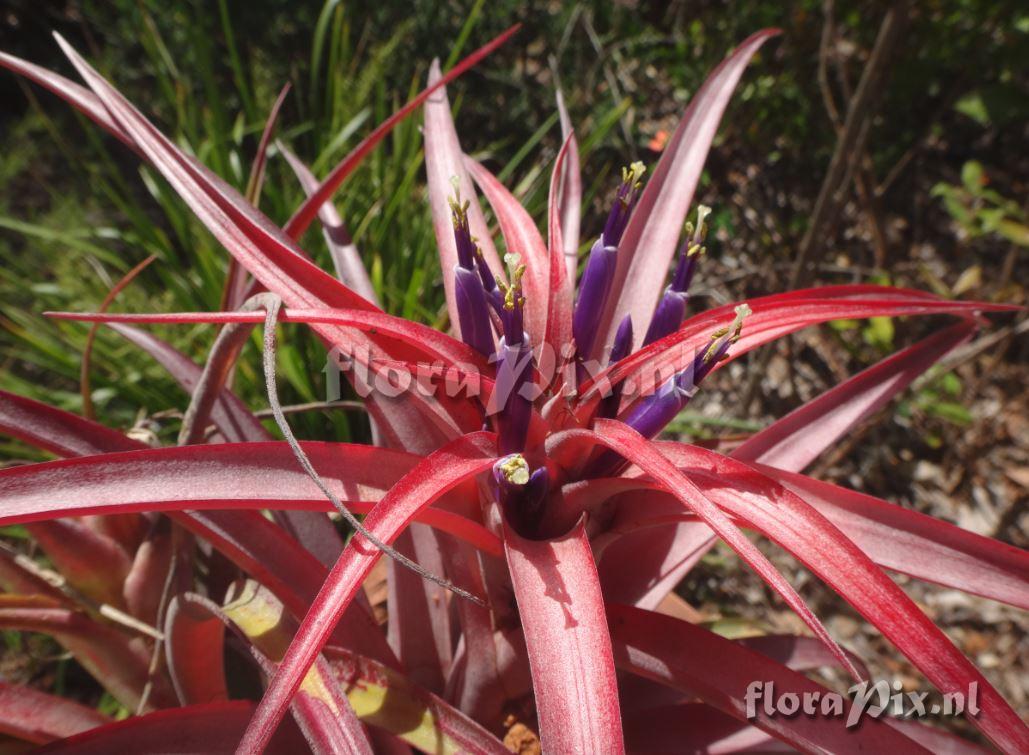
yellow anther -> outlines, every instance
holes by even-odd
[[[517,485],[524,485],[528,483],[530,476],[529,466],[524,457],[520,454],[513,454],[498,464],[498,468],[508,482]]]
[[[724,343],[723,339],[729,337],[730,343],[735,343],[740,339],[744,319],[752,313],[748,304],[744,303],[734,309],[736,316],[730,326],[719,328],[711,334],[711,342],[703,357],[703,362],[710,362]]]
[[[695,227],[689,227],[686,232],[692,236],[692,243],[698,243],[706,237],[708,230],[706,222],[706,218],[711,214],[712,210],[709,206],[699,205],[697,209],[697,222]]]
[[[636,161],[627,167],[623,167],[622,172],[623,183],[638,189],[641,184],[640,182],[646,171],[646,166],[641,161]]]

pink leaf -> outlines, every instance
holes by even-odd
[[[877,563],[887,568],[925,580],[986,597],[1029,610],[1029,586],[1025,577],[1029,572],[1029,553],[1014,546],[964,530],[948,523],[882,500],[808,477],[762,465],[755,465],[757,469],[795,493],[839,528],[863,551]]]
[[[604,607],[592,553],[582,523],[563,537],[546,541],[532,541],[521,538],[509,526],[504,530],[508,561],[527,645],[543,749],[549,752],[624,753],[616,680],[610,640],[604,620]]]
[[[844,433],[886,403],[891,397],[905,388],[918,373],[928,368],[941,353],[962,340],[974,326],[969,321],[963,321],[889,358],[829,391],[773,424],[733,451],[733,458],[751,457],[764,462],[755,443],[778,455],[778,466],[797,471],[809,460],[828,448]],[[635,570],[600,571],[610,578],[605,583],[610,589],[610,579],[618,580],[617,599],[650,608],[681,579],[717,540],[710,533],[707,542],[703,542],[705,527],[695,524],[681,524],[662,531],[654,530],[632,534],[614,545],[613,560],[627,548],[638,548],[646,553],[646,558],[660,568],[661,579],[654,581],[654,571],[641,562]]]
[[[524,295],[525,328],[533,345],[544,343],[547,326],[547,315],[551,292],[550,260],[547,249],[533,220],[515,197],[497,180],[495,176],[478,162],[466,156],[464,165],[489,202],[497,218],[507,252],[520,255],[520,263],[526,266],[523,282]]]
[[[626,313],[631,314],[635,329],[635,347],[640,345],[654,307],[663,288],[672,258],[711,144],[726,106],[747,64],[763,43],[780,32],[771,28],[751,35],[712,72],[690,103],[642,194],[619,247],[618,264],[609,305],[598,327],[606,337],[597,340],[602,344],[611,344],[618,324]]]
[[[94,422],[39,402],[0,390],[0,431],[60,456],[90,455],[144,448],[144,444],[126,437],[121,433]]]
[[[341,309],[284,309],[280,321],[347,326],[411,344],[428,360],[444,360],[449,364],[460,364],[485,369],[486,362],[483,356],[466,345],[430,327],[379,312]],[[175,323],[259,323],[264,321],[265,313],[260,311],[234,311],[228,312],[144,313],[46,312],[47,317],[85,322],[170,324]],[[355,351],[362,344],[347,339],[338,344]]]
[[[565,218],[568,207],[564,195],[573,192],[568,183],[571,179],[572,168],[568,167],[570,161],[575,157],[574,173],[578,172],[577,156],[574,133],[569,133],[556,159],[552,175],[548,202],[549,212],[548,222],[549,232],[549,301],[547,317],[546,342],[556,354],[560,354],[562,348],[570,343],[572,336],[573,293],[575,274],[575,257],[572,257],[572,272],[568,271],[566,263],[567,245],[563,238]],[[577,238],[578,226],[578,199],[576,196],[574,231]],[[574,251],[576,242],[572,241]]]
[[[557,176],[557,203],[560,220],[560,232],[562,253],[565,261],[567,279],[574,284],[577,273],[577,262],[580,233],[580,219],[582,199],[582,187],[578,147],[571,121],[560,90],[556,94],[556,102],[559,114],[563,139],[567,145],[567,155]],[[552,198],[550,205],[552,213],[555,202]],[[554,183],[552,178],[552,192],[554,192]]]
[[[352,241],[340,216],[331,200],[327,200],[319,210],[318,214],[323,229],[323,233],[339,279],[367,300],[377,305],[379,304],[375,292],[357,248]],[[319,182],[304,163],[280,142],[278,148],[296,175],[305,192],[309,196],[318,188]]]
[[[209,541],[239,567],[269,587],[296,616],[303,616],[326,575],[326,568],[281,529],[255,511],[188,512],[172,512],[170,516],[195,534]],[[6,395],[0,392],[0,430],[10,432],[14,428],[6,423],[15,421],[25,440],[32,443],[47,443],[70,454],[92,448],[102,440],[103,447],[114,447],[121,444],[130,449],[139,448],[141,444],[106,428],[44,404],[23,400],[16,402],[6,400]],[[366,655],[394,665],[396,661],[378,627],[358,602],[345,616],[335,636],[337,641]],[[36,584],[20,571],[11,573],[18,583],[31,588]],[[2,569],[7,562],[0,558],[0,577],[11,569]],[[492,534],[494,552],[500,553],[499,542]]]
[[[389,608],[388,639],[403,667],[411,680],[431,692],[442,694],[445,677],[451,665],[454,630],[445,589],[426,580],[409,569],[390,560],[387,564],[387,604]],[[434,532],[426,528],[413,524],[397,537],[394,546],[401,553],[432,573],[444,574],[442,553]]]
[[[746,521],[792,554],[843,597],[903,653],[944,693],[967,693],[970,683],[978,684],[981,711],[969,719],[1001,749],[1018,751],[1029,748],[1029,730],[994,688],[908,596],[853,543],[808,503],[747,465],[699,447],[663,443],[662,450],[677,466],[690,468],[690,478],[709,478],[707,494],[738,518]],[[725,480],[732,480],[732,487],[726,487]]]
[[[359,534],[352,539],[331,571],[270,684],[240,746],[241,751],[260,750],[268,741],[285,712],[295,691],[326,641],[331,631],[381,553]],[[384,542],[390,543],[407,527],[416,512],[428,506],[449,490],[491,467],[493,462],[494,440],[488,433],[477,433],[459,438],[424,459],[402,478],[374,508],[364,522],[367,529]]]
[[[456,178],[462,201],[469,201],[468,217],[471,236],[477,240],[489,269],[496,274],[504,275],[504,268],[498,256],[476,196],[474,186],[468,175],[445,87],[441,87],[434,96],[428,99],[424,107],[424,124],[425,158],[429,200],[435,236],[439,250],[444,288],[452,330],[459,336],[459,322],[454,291],[454,269],[458,262],[458,258],[449,202],[454,196],[453,178]],[[442,82],[438,61],[433,61],[429,76],[429,86],[435,86]]]

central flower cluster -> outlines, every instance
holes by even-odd
[[[496,378],[493,392],[503,403],[490,415],[503,457],[493,469],[498,499],[510,511],[517,508],[519,522],[533,521],[541,509],[551,483],[546,466],[532,470],[524,455],[534,407],[527,395],[548,396],[543,386],[534,391],[524,390],[533,379],[536,366],[529,337],[524,328],[525,297],[521,281],[526,270],[516,253],[506,254],[507,282],[491,272],[476,239],[471,234],[468,216],[469,200],[462,200],[455,177],[455,193],[450,204],[458,260],[454,268],[458,326],[462,340],[496,364]],[[608,368],[633,353],[634,327],[630,314],[622,319],[610,344],[597,343],[601,325],[611,300],[618,263],[619,248],[642,192],[645,166],[637,161],[624,170],[603,230],[591,248],[580,277],[572,319],[573,350],[567,355],[574,363],[574,382],[581,383],[590,373],[586,363],[597,359]],[[751,310],[745,304],[737,308],[734,323],[713,333],[708,347],[698,352],[690,364],[651,393],[623,405],[620,384],[615,384],[599,403],[593,417],[618,418],[649,439],[658,434],[692,398],[699,385],[740,337],[743,321]],[[640,346],[645,346],[678,330],[685,317],[691,283],[706,249],[708,207],[700,205],[694,222],[686,222],[673,274],[654,311]],[[582,477],[610,476],[619,473],[625,461],[613,451],[599,452],[583,466]],[[574,395],[576,386],[563,385],[561,390]]]

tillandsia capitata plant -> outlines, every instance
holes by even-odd
[[[982,314],[1005,307],[883,286],[849,285],[790,291],[690,314],[690,283],[704,268],[708,208],[690,206],[717,125],[746,64],[774,31],[745,39],[698,90],[655,167],[627,166],[577,280],[581,182],[576,140],[564,112],[565,138],[551,177],[546,241],[510,191],[461,148],[444,87],[509,37],[510,31],[444,74],[433,64],[427,89],[375,130],[321,182],[282,145],[309,197],[283,227],[255,209],[254,181],[246,198],[169,140],[63,40],[58,40],[87,87],[5,54],[0,63],[64,98],[159,171],[235,260],[225,312],[50,315],[108,324],[164,363],[192,393],[177,447],[155,447],[84,418],[11,394],[0,396],[0,429],[66,459],[0,470],[0,524],[25,523],[53,566],[46,570],[16,551],[0,550],[0,627],[52,633],[113,696],[138,714],[118,723],[69,700],[0,683],[0,732],[59,751],[505,752],[509,749],[563,753],[730,751],[787,747],[812,752],[975,751],[977,746],[913,720],[876,718],[848,728],[846,715],[778,715],[763,706],[748,714],[748,688],[760,681],[792,694],[827,692],[804,672],[834,664],[856,679],[867,677],[862,661],[838,645],[787,580],[743,532],[758,532],[796,558],[883,633],[943,694],[979,693],[970,721],[1002,752],[1029,752],[1028,729],[998,692],[887,574],[892,571],[1024,608],[1029,606],[1027,553],[920,514],[804,475],[807,464],[986,323]],[[660,439],[662,430],[725,363],[788,333],[838,318],[949,316],[951,324],[831,389],[731,449]],[[426,173],[452,334],[383,313],[353,247],[339,244],[332,195],[394,124],[423,109]],[[366,401],[378,444],[296,441],[274,388],[278,322],[308,323]],[[811,635],[729,639],[658,610],[677,584],[718,539],[733,549],[805,623]],[[268,399],[285,442],[276,441],[229,388],[228,376],[251,329],[262,324]],[[206,363],[200,366],[136,326],[142,323],[216,323],[223,326]],[[337,262],[337,277],[316,267],[297,241],[318,217]],[[383,557],[389,574],[386,629],[380,629],[362,586]],[[226,657],[243,652],[260,687],[248,697],[226,672]],[[500,256],[476,192],[492,207],[506,254]],[[278,102],[254,164],[263,166]],[[344,541],[328,513],[342,514],[352,535]]]

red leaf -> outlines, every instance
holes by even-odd
[[[167,609],[164,626],[166,659],[171,680],[180,703],[184,705],[211,703],[228,700],[228,692],[224,670],[224,624],[204,608],[177,595],[170,602]]]
[[[266,585],[299,617],[305,613],[325,577],[326,569],[307,551],[281,529],[255,511],[214,511],[210,512],[172,512],[170,516],[195,534],[209,541],[236,564]],[[94,439],[101,439],[105,447],[123,444],[128,448],[138,448],[140,444],[104,427],[43,404],[26,400],[8,401],[0,394],[0,430],[11,431],[6,422],[14,420],[28,442],[44,441],[70,453],[75,449],[88,449],[94,447]],[[335,636],[338,642],[387,663],[397,664],[377,625],[358,602],[346,615]],[[490,534],[495,552],[500,553],[499,541]]]
[[[279,116],[283,104],[291,88],[291,84],[287,82],[281,89],[268,114],[250,170],[247,189],[245,195],[252,205],[258,206],[265,175],[265,167],[267,160],[267,153]]]
[[[445,589],[424,579],[410,570],[390,560],[387,564],[387,604],[389,612],[387,635],[390,646],[394,648],[403,668],[410,679],[431,692],[442,694],[446,675],[452,662],[452,644],[455,630],[451,624],[451,613]],[[436,574],[445,574],[441,548],[433,531],[413,524],[397,537],[394,546],[398,551],[430,572]]]
[[[444,740],[437,745],[441,751],[449,751],[448,747],[456,746],[461,752],[478,753],[485,755],[501,755],[508,752],[502,743],[476,722],[439,697],[419,688],[402,675],[369,659],[340,648],[330,646],[325,648],[325,654],[336,677],[344,689],[379,686],[385,686],[387,704],[371,715],[363,716],[362,720],[388,728],[397,724],[397,711],[408,716],[415,712],[408,705],[421,706],[431,716],[437,736]],[[396,706],[400,711],[390,710],[389,700],[396,699]],[[398,722],[410,725],[410,719]],[[420,723],[424,725],[424,714]]]
[[[47,694],[31,687],[19,686],[0,681],[0,733],[36,744],[42,744],[74,735],[108,723],[109,719],[97,711],[65,698]]]
[[[803,464],[832,445],[840,435],[880,407],[894,394],[904,389],[919,370],[927,368],[940,352],[961,339],[972,326],[969,322],[961,322],[890,358],[827,392],[790,415],[779,420],[754,437],[773,451],[777,448],[792,449],[791,456],[779,455],[779,467],[797,470],[791,463]],[[681,579],[716,541],[712,533],[704,543],[705,526],[694,524],[679,524],[663,531],[650,530],[631,534],[615,545],[610,557],[615,560],[628,549],[640,549],[646,554],[645,560],[635,561],[632,570],[601,568],[607,589],[615,589],[618,600],[650,608]],[[735,459],[746,453],[750,443],[746,443],[731,454]],[[836,420],[822,422],[822,415],[830,416]],[[660,569],[660,580],[654,579],[656,569]],[[570,512],[569,516],[578,516],[578,512]]]
[[[34,464],[0,470],[0,493],[5,503],[0,523],[9,524],[45,520],[75,514],[192,509],[271,508],[331,511],[331,504],[298,465],[285,442],[269,442],[152,449]],[[328,485],[358,513],[366,513],[384,492],[413,466],[414,456],[371,446],[307,442],[303,446]],[[499,541],[481,525],[443,509],[431,508],[421,512],[419,518],[492,553],[499,553]]]
[[[860,674],[787,580],[783,576],[738,528],[688,477],[683,474],[658,450],[657,446],[620,422],[600,419],[595,422],[595,430],[569,430],[554,436],[548,448],[552,457],[559,458],[563,451],[560,446],[590,442],[611,448],[652,477],[663,488],[712,529],[778,593],[819,639],[823,641],[853,677],[860,678]]]
[[[524,540],[508,527],[504,529],[507,558],[524,631],[532,675],[542,746],[548,752],[624,753],[616,679],[610,639],[604,620],[604,606],[592,553],[582,523],[562,538],[545,541]]]
[[[117,431],[65,411],[0,390],[0,431],[60,456],[90,455],[144,448],[144,444],[129,438]]]
[[[138,153],[134,143],[118,123],[114,121],[96,96],[89,90],[60,75],[29,62],[0,51],[0,65],[42,86],[66,101],[86,116]]]
[[[261,284],[281,297],[287,305],[320,308],[332,307],[374,310],[374,306],[306,260],[291,238],[251,206],[231,187],[168,140],[99,75],[63,40],[63,39],[57,38],[62,48],[114,118],[221,244],[241,262]],[[429,402],[417,392],[410,392],[410,402],[389,402],[373,399],[372,406],[379,427],[394,445],[402,445],[413,450],[424,450],[460,433],[461,426],[480,426],[481,417],[465,417],[462,424],[453,423],[450,412],[466,408],[465,404],[452,404],[445,408],[437,401]],[[338,327],[317,324],[313,329],[331,344],[338,338],[350,343],[350,336]],[[410,351],[396,343],[392,357],[402,357]],[[443,423],[439,431],[434,424],[426,428],[425,417]],[[322,196],[313,204],[312,215],[325,200]],[[369,346],[375,346],[375,338],[369,338]]]
[[[465,58],[436,81],[431,81],[429,86],[379,126],[342,160],[321,185],[296,212],[286,227],[287,233],[296,238],[307,228],[324,202],[328,200],[343,181],[363,159],[396,125],[429,99],[432,94],[471,68],[503,44],[521,27],[517,23]]]
[[[616,664],[622,669],[671,686],[689,695],[699,696],[703,701],[740,720],[750,723],[806,752],[917,752],[921,750],[905,737],[879,720],[866,718],[860,727],[846,728],[844,719],[821,716],[768,716],[760,704],[755,706],[756,717],[747,719],[746,692],[753,683],[773,682],[776,692],[812,693],[829,691],[800,674],[788,669],[778,663],[700,627],[664,615],[609,603],[607,610]],[[849,713],[851,705],[844,700],[844,709]]]
[[[611,342],[618,325],[625,314],[631,314],[634,325],[636,348],[641,343],[655,305],[664,286],[671,261],[711,144],[726,106],[747,64],[763,43],[780,32],[769,28],[751,35],[709,75],[704,84],[691,101],[642,194],[619,247],[618,263],[609,304],[598,326],[604,337],[596,339],[601,348]]]
[[[828,666],[839,666],[838,659],[825,648],[824,644],[813,638],[794,635],[764,635],[734,640],[737,644],[759,653],[795,671],[806,671]],[[869,673],[863,662],[853,653],[846,651],[852,663],[862,671],[862,678],[869,678]]]
[[[37,745],[41,745],[106,724],[111,720],[101,713],[74,702],[67,698],[41,692],[37,689],[0,682],[0,733]]]
[[[223,607],[204,597],[193,593],[186,593],[181,597],[196,609],[203,610],[233,632],[246,646],[259,669],[270,677],[297,626],[290,617],[284,613],[282,604],[262,587],[253,582],[234,583]],[[319,657],[291,704],[293,717],[315,755],[342,753],[357,755],[372,755],[368,737],[343,691],[335,681],[334,673],[324,658]]]
[[[485,370],[487,362],[483,356],[463,343],[427,326],[380,312],[342,309],[286,309],[281,312],[280,321],[313,324],[328,324],[352,327],[361,331],[385,336],[415,347],[429,360],[442,360],[449,364],[462,364]],[[236,311],[228,312],[132,313],[45,312],[46,316],[57,319],[85,322],[170,324],[175,323],[263,323],[266,314],[261,311]],[[357,350],[361,345],[361,341],[345,339],[337,343],[343,348]]]
[[[699,447],[664,443],[662,449],[677,466],[688,467],[692,478],[708,477],[710,486],[706,492],[725,508],[787,550],[843,597],[918,667],[941,691],[967,693],[969,683],[976,683],[980,691],[980,713],[968,718],[1002,750],[1022,751],[1029,748],[1029,730],[994,688],[913,601],[849,539],[806,502],[747,465]]]
[[[141,693],[148,678],[149,651],[145,646],[130,641],[128,636],[108,625],[97,622],[80,613],[67,609],[40,605],[40,601],[4,594],[0,599],[0,628],[49,634],[70,651],[87,671],[118,700],[131,709],[135,709],[139,702]],[[157,676],[149,699],[148,708],[164,707],[173,704],[174,698],[163,677]]]
[[[100,604],[107,604],[117,608],[124,608],[122,588],[131,566],[131,561],[122,546],[110,538],[95,531],[75,520],[38,521],[27,525],[29,532],[67,582],[86,596]],[[21,469],[31,468],[36,465],[24,465]]]
[[[284,714],[296,689],[326,641],[331,631],[381,553],[359,534],[352,539],[331,571],[272,680],[240,746],[243,751],[260,750],[267,742]],[[407,527],[416,512],[425,507],[449,490],[492,466],[493,438],[487,433],[476,433],[458,439],[425,458],[394,486],[365,519],[365,527],[384,542],[390,543]]]
[[[964,530],[948,523],[892,503],[795,473],[786,472],[763,465],[755,465],[757,469],[795,493],[839,528],[864,552],[877,563],[890,569],[921,579],[986,597],[1029,610],[1029,587],[1025,578],[1029,571],[1029,553],[1017,547]]]
[[[753,313],[745,320],[741,338],[729,351],[729,361],[759,346],[808,326],[838,319],[910,315],[948,314],[969,317],[980,311],[1005,311],[1011,309],[1010,305],[944,300],[922,292],[879,286],[828,286],[757,298],[747,301]],[[582,386],[579,414],[584,415],[599,401],[601,389],[608,380],[614,384],[631,377],[637,381],[662,373],[666,377],[686,367],[699,349],[708,345],[712,332],[730,324],[734,317],[734,304],[727,304],[687,319],[678,331],[635,352]]]
[[[321,563],[280,528],[255,511],[208,511],[170,515],[193,533],[209,542],[243,571],[266,587],[298,618],[304,616],[329,572]],[[399,665],[380,628],[360,601],[355,601],[333,633],[333,641],[394,667]]]
[[[255,707],[251,701],[229,701],[169,709],[107,725],[52,744],[37,751],[49,755],[107,755],[118,752],[208,753],[229,755],[235,751],[236,745]],[[293,723],[281,728],[265,750],[268,755],[292,755],[307,751],[306,743]]]
[[[466,156],[465,166],[490,204],[497,218],[507,251],[520,255],[520,261],[526,268],[523,283],[525,298],[524,310],[526,331],[533,345],[543,343],[546,334],[548,307],[551,293],[550,261],[547,249],[533,220],[515,197],[497,180],[495,176],[478,162]]]
[[[725,755],[744,752],[795,752],[795,749],[757,728],[741,722],[706,704],[681,702],[642,709],[626,716],[625,730],[628,747],[632,752],[693,752],[708,755]]]
[[[968,339],[975,330],[975,323],[962,321],[923,340],[910,347],[891,356],[815,398],[751,437],[733,451],[732,456],[743,461],[759,461],[772,467],[800,471],[853,427],[876,412],[949,351]]]
[[[250,203],[257,207],[260,202],[260,197],[264,182],[268,148],[277,123],[280,111],[291,85],[288,81],[280,91],[270,110],[251,165],[245,196]],[[228,271],[222,293],[221,308],[236,309],[246,298],[246,273],[235,258],[230,258]]]

